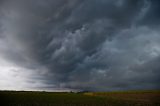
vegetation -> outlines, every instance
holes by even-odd
[[[51,92],[30,92],[18,91],[20,92],[12,91],[1,91],[0,94],[0,106],[160,106],[160,91],[133,91],[119,92],[97,92],[71,93],[63,92],[59,93]]]

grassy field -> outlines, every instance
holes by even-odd
[[[4,91],[0,91],[0,106],[160,106],[160,91],[138,91],[114,92],[96,92],[78,93],[65,93],[45,92],[24,92]]]

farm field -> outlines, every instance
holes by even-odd
[[[0,91],[0,106],[160,106],[160,91],[158,90],[156,91],[131,91],[107,92],[96,92],[76,93],[72,93],[62,92],[58,93],[54,92],[41,92],[13,91]]]

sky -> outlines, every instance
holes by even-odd
[[[159,15],[160,7],[160,0],[0,0],[0,90],[63,90],[86,90],[99,91],[122,90],[149,89],[160,89],[160,13]]]

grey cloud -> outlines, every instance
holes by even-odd
[[[142,19],[144,20],[140,20],[142,21],[138,23],[140,24],[147,25],[151,26],[155,28],[157,27],[158,24],[158,27],[160,23],[159,22],[160,17],[159,19],[160,16],[159,13],[158,13],[160,9],[159,5],[159,1],[157,0],[153,0],[151,3],[150,8],[146,14],[146,16]]]
[[[154,68],[151,64],[155,63],[157,67],[159,62],[157,59],[160,55],[159,42],[159,26],[157,13],[159,9],[158,1],[144,0],[141,1],[137,0],[119,0],[118,2],[115,0],[33,0],[14,0],[16,1],[6,0],[1,4],[0,11],[1,16],[0,21],[2,27],[0,31],[4,38],[0,38],[0,43],[6,46],[0,46],[0,56],[10,63],[13,63],[17,66],[31,71],[28,71],[34,75],[26,76],[32,80],[27,81],[28,85],[34,82],[38,82],[37,89],[46,88],[52,89],[49,87],[58,88],[100,90],[132,89],[157,88],[159,75],[158,71],[159,67]],[[32,87],[36,89],[36,86]],[[151,20],[155,19],[155,21]]]

